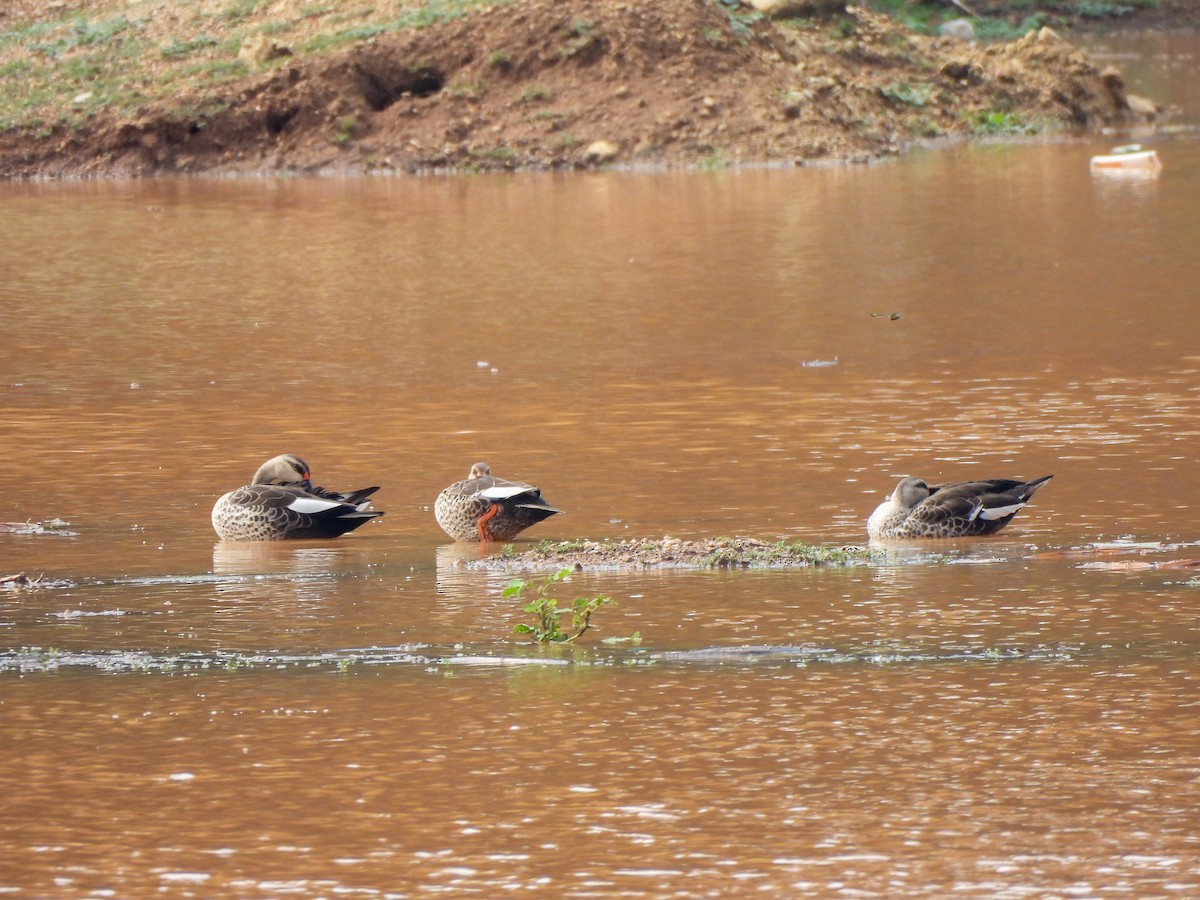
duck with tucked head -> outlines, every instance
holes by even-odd
[[[259,468],[250,484],[227,493],[218,499],[212,510],[212,524],[218,536],[225,540],[250,541],[338,537],[359,527],[372,518],[383,515],[383,511],[368,511],[369,496],[379,489],[377,485],[343,494],[312,485],[309,466],[295,454],[284,454],[271,458]]]
[[[543,500],[539,489],[529,484],[507,480],[493,476],[488,465],[481,462],[471,466],[467,479],[454,483],[442,491],[435,502],[435,518],[447,535],[456,540],[486,542],[508,541],[529,527],[560,512]]]
[[[868,534],[871,539],[939,538],[990,535],[1002,529],[1028,501],[1036,491],[1053,476],[1048,475],[1028,481],[1000,479],[930,485],[916,477],[903,478],[886,501],[876,508],[868,520]]]

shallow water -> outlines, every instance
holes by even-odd
[[[71,534],[0,534],[0,570],[46,577],[38,589],[0,590],[1,890],[21,896],[405,896],[535,890],[556,896],[869,896],[1188,895],[1200,893],[1197,569],[1162,565],[1198,558],[1200,364],[1195,211],[1200,203],[1200,145],[1186,133],[1157,145],[1166,168],[1158,181],[1092,179],[1086,160],[1113,140],[960,147],[866,168],[477,178],[0,184],[0,409],[6,461],[0,480],[0,521],[64,519]],[[579,648],[540,652],[515,638],[520,605],[499,595],[509,576],[464,568],[475,548],[448,548],[431,515],[432,498],[480,458],[502,475],[535,481],[565,513],[527,532],[537,539],[741,535],[836,545],[864,542],[866,517],[898,477],[1056,476],[997,539],[895,547],[873,566],[785,571],[578,573],[564,593],[612,596]],[[385,517],[336,542],[217,544],[207,519],[213,500],[281,450],[303,454],[319,482],[341,490],[376,483]]]

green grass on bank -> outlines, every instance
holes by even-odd
[[[983,41],[1012,40],[1045,26],[1061,28],[1074,21],[1099,21],[1124,18],[1140,10],[1158,8],[1160,0],[1012,0],[999,4],[986,4],[964,0],[966,7],[981,14],[972,16],[963,9],[943,0],[864,0],[867,8],[884,13],[918,33],[935,34],[941,22],[962,17],[971,22],[978,38]]]
[[[375,4],[315,0],[304,5],[279,4],[271,0],[200,0],[164,6],[159,0],[80,0],[50,7],[32,17],[13,14],[0,19],[0,131],[23,127],[46,130],[56,125],[78,126],[98,110],[107,109],[129,115],[147,103],[182,96],[194,97],[198,114],[221,86],[248,76],[252,67],[237,56],[245,41],[261,33],[290,48],[293,58],[321,53],[386,33],[422,27],[458,18],[481,6],[492,6],[512,0],[392,0]],[[261,67],[282,65],[280,59]]]

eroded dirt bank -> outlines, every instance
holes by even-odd
[[[919,35],[859,8],[824,18],[745,21],[710,0],[657,0],[653,3],[620,3],[609,0],[521,0],[427,28],[385,35],[322,56],[260,60],[252,74],[223,88],[146,105],[128,115],[101,109],[81,122],[0,133],[0,175],[10,177],[191,172],[242,173],[283,171],[568,168],[598,164],[681,165],[866,159],[896,152],[913,141],[977,134],[1086,129],[1135,121],[1147,107],[1130,103],[1119,71],[1105,70],[1049,28],[1008,44],[983,46]]]

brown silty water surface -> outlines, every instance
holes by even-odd
[[[0,590],[1,889],[16,896],[496,896],[519,888],[549,896],[1144,896],[1200,894],[1199,588],[1184,561],[1199,557],[1198,503],[1200,144],[1189,133],[1157,145],[1165,167],[1159,180],[1093,180],[1086,160],[1115,141],[953,148],[867,168],[492,178],[0,184],[0,418],[5,436],[0,521],[66,521],[68,534],[0,534],[0,570],[46,577],[36,590]],[[535,482],[563,513],[527,532],[528,539],[741,535],[834,545],[865,542],[865,518],[899,478],[1056,477],[998,538],[891,547],[871,566],[761,571],[579,572],[559,595],[612,596],[579,646],[541,651],[511,633],[525,614],[500,592],[510,576],[463,567],[477,548],[448,548],[430,510],[437,492],[483,458],[498,475]],[[377,484],[384,517],[335,542],[220,545],[207,522],[213,500],[285,450],[305,457],[317,483],[343,490]]]

